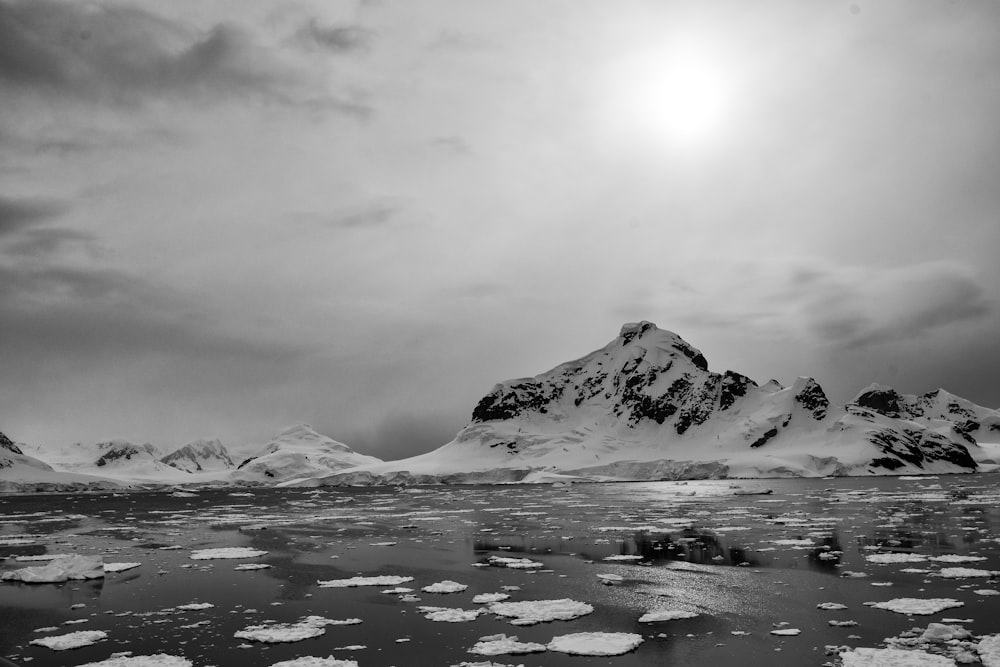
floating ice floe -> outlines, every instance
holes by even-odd
[[[494,603],[487,609],[492,613],[498,616],[509,618],[512,625],[529,625],[557,620],[571,620],[594,612],[594,607],[589,604],[569,599],[544,600]]]
[[[822,610],[831,611],[847,609],[847,606],[839,603],[827,602],[817,604],[817,608]]]
[[[472,602],[476,604],[489,604],[510,599],[510,595],[506,593],[482,593],[484,594],[479,594],[473,597]]]
[[[993,634],[995,635],[986,636],[981,639],[976,647],[979,654],[979,659],[985,667],[1000,667],[1000,634]]]
[[[92,645],[107,638],[107,632],[95,630],[93,631],[79,631],[61,635],[50,636],[32,640],[31,639],[30,644],[42,646],[57,651],[74,649]]]
[[[772,630],[771,629],[770,634],[778,636],[796,636],[800,634],[802,630],[794,628],[782,628],[778,629]]]
[[[621,562],[638,561],[644,560],[644,557],[640,555],[613,555],[602,558],[603,561],[617,562]]]
[[[427,593],[448,594],[462,592],[466,590],[469,586],[450,580],[446,580],[423,587],[421,590]]]
[[[295,642],[324,635],[326,625],[348,625],[362,623],[361,619],[348,619],[340,621],[317,616],[308,616],[295,623],[280,623],[257,625],[250,626],[234,633],[234,637],[265,643],[272,643]]]
[[[418,608],[427,620],[439,622],[448,622],[453,623],[474,621],[480,614],[485,613],[482,609],[465,610],[456,608],[428,607],[424,606]]]
[[[881,667],[954,667],[955,663],[952,659],[940,655],[936,655],[917,650],[858,648],[841,654],[844,667],[870,667],[874,665]]]
[[[271,664],[271,667],[359,667],[358,662],[351,660],[343,660],[337,659],[332,656],[326,658],[306,656]]]
[[[273,567],[269,564],[255,563],[248,563],[246,564],[240,564],[234,567],[234,571],[250,571],[266,569]]]
[[[681,610],[660,609],[650,611],[640,617],[637,622],[646,623],[686,619],[697,617],[699,614],[696,612]]]
[[[320,588],[339,588],[365,586],[392,586],[413,581],[414,577],[408,576],[383,575],[370,577],[358,576],[345,579],[331,580],[319,580],[317,583]]]
[[[928,559],[932,561],[950,563],[977,562],[987,560],[987,557],[951,554],[943,554],[945,555],[933,556]]]
[[[72,555],[55,559],[43,566],[32,566],[3,573],[0,577],[1,581],[20,581],[26,583],[60,583],[70,580],[83,580],[101,578],[105,575],[103,560],[100,556],[83,556]]]
[[[17,562],[35,562],[50,561],[59,558],[65,558],[70,556],[70,554],[43,554],[39,555],[24,556],[24,555],[15,556],[14,559]]]
[[[519,642],[517,636],[508,636],[504,634],[497,634],[483,637],[468,651],[473,654],[490,656],[501,655],[516,655],[543,652],[547,650],[546,645],[532,642]]]
[[[534,569],[544,567],[543,563],[526,558],[503,557],[497,556],[490,556],[488,560],[489,564],[495,566],[513,569]]]
[[[554,637],[547,646],[548,650],[574,655],[597,656],[612,656],[621,655],[631,652],[643,642],[643,638],[640,634],[628,633],[582,632],[563,635]]]
[[[181,605],[172,608],[179,611],[191,611],[208,609],[214,607],[214,604],[210,603],[191,603],[187,604]]]
[[[233,559],[252,558],[267,555],[267,551],[258,550],[246,547],[232,547],[228,548],[213,548],[193,551],[189,559],[196,560],[227,559]]]
[[[875,554],[866,555],[865,558],[868,562],[879,564],[901,563],[924,562],[928,560],[928,556],[922,554],[906,553],[879,553]]]
[[[931,615],[950,608],[963,607],[964,603],[955,599],[945,598],[930,598],[926,599],[910,598],[897,598],[889,601],[875,603],[872,607],[909,615]]]
[[[1000,595],[1000,591],[993,589],[978,589],[973,591],[974,593],[982,596],[996,596]]]
[[[834,620],[829,620],[828,625],[832,627],[853,627],[858,625],[858,622],[853,620],[846,620],[842,621]]]
[[[184,657],[165,654],[156,654],[152,655],[130,656],[116,656],[100,661],[87,663],[78,667],[192,667],[193,663]]]
[[[143,564],[136,562],[118,562],[114,563],[104,563],[103,566],[105,573],[113,573],[125,571],[136,568],[141,566]]]
[[[623,582],[625,580],[622,576],[614,574],[606,573],[597,573],[597,578],[601,580],[602,583],[610,585]]]
[[[994,576],[994,571],[973,568],[955,567],[943,568],[935,574],[944,578],[954,579],[963,578],[988,578]]]

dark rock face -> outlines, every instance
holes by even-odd
[[[967,448],[935,432],[925,429],[910,429],[896,430],[887,428],[870,432],[868,436],[869,441],[876,445],[890,458],[922,468],[925,464],[942,461],[973,471],[977,469],[977,465]],[[883,459],[874,459],[872,465],[886,466],[875,462]]]
[[[472,422],[481,422],[510,419],[529,411],[547,412],[547,406],[563,394],[564,387],[560,385],[546,385],[534,380],[523,380],[510,385],[505,389],[502,384],[481,400],[473,412]]]
[[[5,449],[14,453],[23,455],[22,450],[12,441],[4,434],[0,431],[0,449]]]
[[[795,401],[811,412],[814,419],[821,420],[826,416],[830,403],[825,393],[818,383],[814,380],[810,379],[800,391],[794,397]]]
[[[896,391],[890,388],[873,388],[857,396],[854,403],[862,407],[867,408],[886,416],[897,418],[900,416],[900,409],[901,397]]]
[[[102,467],[112,462],[123,459],[130,461],[132,457],[140,454],[140,450],[131,444],[113,449],[100,457],[96,462],[97,467]]]
[[[750,387],[756,387],[757,385],[753,380],[739,373],[726,370],[720,383],[719,403],[720,409],[726,410],[732,406],[738,398],[744,397]]]
[[[773,438],[778,435],[778,429],[775,427],[767,431],[750,445],[751,448],[757,448],[765,444]]]

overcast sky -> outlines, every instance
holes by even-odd
[[[761,382],[814,375],[838,403],[875,381],[915,394],[941,387],[992,408],[1000,402],[1000,2],[936,0],[778,2],[626,0],[170,1],[0,0],[0,430],[19,441],[53,445],[120,437],[171,449],[199,437],[220,437],[228,446],[262,444],[283,427],[301,421],[366,453],[396,459],[449,441],[494,382],[538,373],[607,344],[625,321],[651,320],[701,348],[713,370],[736,369]]]

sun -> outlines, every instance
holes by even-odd
[[[725,127],[731,95],[731,85],[726,73],[711,55],[697,48],[679,46],[669,49],[652,49],[631,54],[615,63],[610,70],[611,107],[609,120],[642,137],[681,146],[703,145],[717,137]]]

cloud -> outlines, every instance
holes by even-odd
[[[231,24],[219,23],[202,32],[137,8],[108,5],[97,6],[47,0],[0,0],[0,83],[41,94],[57,94],[107,103],[131,104],[151,97],[162,98],[191,94],[205,99],[252,94],[281,98],[294,78],[268,51],[257,45],[247,32]]]
[[[810,272],[804,281],[802,271],[792,273],[790,290],[799,304],[799,314],[803,316],[807,328],[823,339],[847,347],[872,345],[909,338],[920,338],[932,330],[948,325],[982,318],[992,313],[992,306],[987,298],[985,289],[962,268],[951,264],[935,262],[894,268],[861,268],[843,267]]]
[[[311,47],[317,47],[339,54],[363,51],[368,49],[375,36],[375,32],[360,25],[345,25],[323,26],[314,18],[303,24],[296,33],[296,37],[299,43]]]
[[[8,198],[0,195],[0,240],[7,236],[18,233],[36,223],[57,216],[62,210],[60,206],[52,202],[23,199]]]

